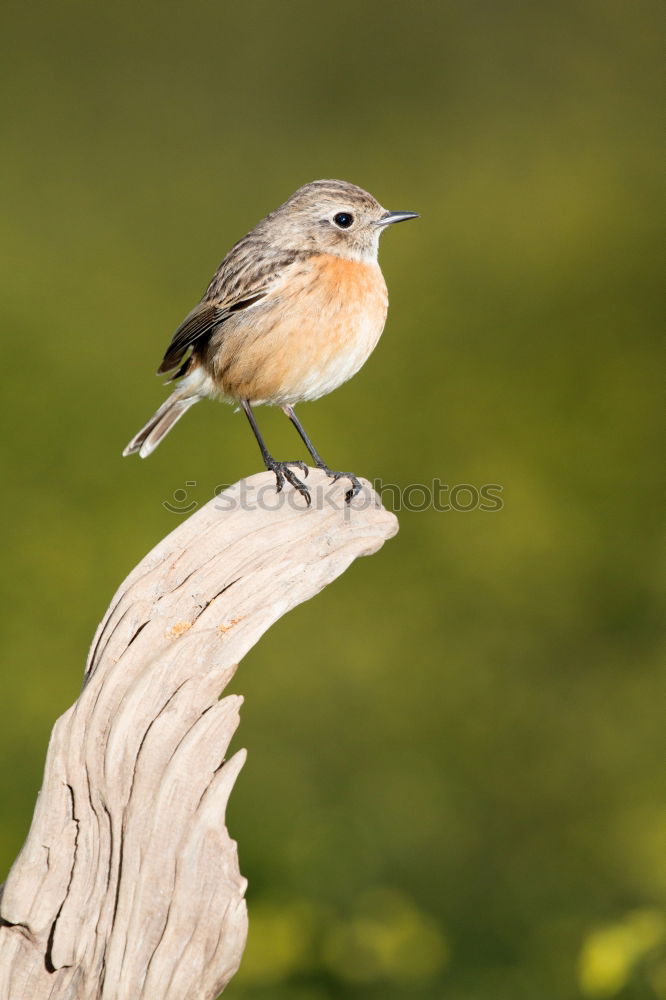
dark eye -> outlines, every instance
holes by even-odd
[[[345,212],[340,212],[335,215],[333,220],[338,227],[342,229],[348,229],[353,224],[354,220],[353,216],[349,213]]]

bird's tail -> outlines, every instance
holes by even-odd
[[[186,411],[202,397],[198,393],[186,395],[183,394],[183,385],[170,395],[140,431],[136,434],[123,451],[123,457],[139,452],[140,457],[145,458],[154,450],[163,438]]]

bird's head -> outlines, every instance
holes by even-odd
[[[280,242],[295,249],[307,249],[319,253],[328,253],[354,260],[376,260],[380,235],[390,224],[418,217],[416,212],[386,211],[370,193],[355,185],[341,180],[317,180],[301,187],[282,205],[267,217],[265,224],[270,225],[273,234],[281,227]]]

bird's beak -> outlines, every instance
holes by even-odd
[[[403,211],[388,211],[376,222],[376,226],[383,227],[399,222],[410,220],[418,217],[418,213]]]

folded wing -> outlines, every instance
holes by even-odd
[[[202,302],[191,311],[175,332],[170,344],[158,369],[157,374],[170,372],[182,363],[188,350],[208,338],[216,328],[222,324],[229,316],[238,311],[247,308],[261,299],[267,294],[267,290],[262,290],[248,297],[223,306],[209,301]],[[183,368],[171,377],[170,381],[185,373]]]

